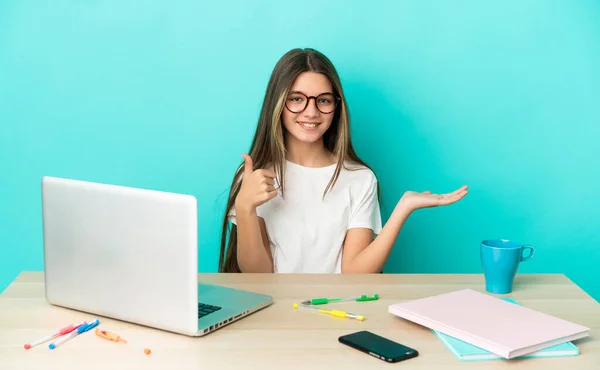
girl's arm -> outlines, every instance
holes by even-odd
[[[373,231],[368,228],[356,228],[348,230],[343,248],[342,269],[342,273],[377,273],[381,272],[387,260],[401,229],[411,212],[403,204],[399,203],[382,229],[378,236],[373,241]]]
[[[342,273],[378,273],[382,271],[401,229],[410,214],[417,209],[447,205],[457,202],[467,194],[467,187],[464,186],[451,193],[441,195],[433,194],[428,191],[420,193],[410,191],[405,193],[398,203],[387,222],[377,237],[373,240],[373,231],[368,228],[357,228],[348,230],[343,246]]]
[[[266,273],[273,272],[273,263],[267,236],[265,224],[263,219],[257,216],[256,210],[246,210],[242,207],[236,206],[237,230],[237,260],[240,268],[243,273]]]
[[[253,163],[250,156],[243,154],[244,160],[244,171],[240,191],[237,196],[235,202],[237,225],[237,256],[238,264],[242,272],[273,272],[273,263],[264,220],[257,216],[257,207],[274,198],[277,194],[274,184],[275,172],[263,169],[253,170]]]

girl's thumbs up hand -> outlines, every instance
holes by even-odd
[[[277,194],[277,190],[274,185],[276,174],[272,171],[264,169],[253,169],[253,163],[251,158],[248,154],[243,154],[244,162],[244,171],[240,191],[237,196],[235,203],[236,208],[246,211],[254,212],[258,206],[274,198]]]

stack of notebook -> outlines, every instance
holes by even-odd
[[[577,348],[570,342],[589,335],[589,328],[543,313],[522,306],[518,304],[469,289],[458,291],[396,304],[389,306],[389,312],[403,318],[429,328],[462,360],[473,360],[498,358],[511,359],[515,357],[578,354]]]
[[[433,332],[440,340],[459,360],[464,361],[497,360],[504,358],[488,351],[432,329]],[[518,358],[560,357],[569,356],[575,356],[579,355],[579,348],[571,342],[564,343],[545,348],[519,357]],[[518,304],[513,298],[499,298],[513,303]]]

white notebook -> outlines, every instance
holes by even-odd
[[[466,289],[391,305],[389,307],[389,312],[402,318],[458,339],[508,359],[528,354],[545,348],[589,336],[589,328],[522,306],[514,304],[481,292]]]

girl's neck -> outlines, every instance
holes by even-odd
[[[305,167],[325,167],[334,164],[336,161],[333,154],[326,149],[322,140],[312,143],[307,143],[294,140],[289,140],[286,144],[286,160]]]

